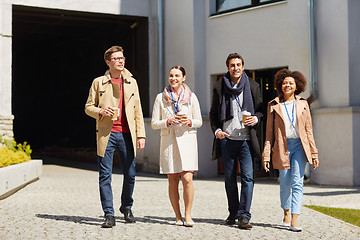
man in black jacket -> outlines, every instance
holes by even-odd
[[[229,216],[226,220],[226,224],[230,225],[234,224],[237,217],[239,221],[239,228],[246,229],[252,228],[250,221],[251,217],[250,210],[252,199],[254,182],[253,179],[253,157],[261,158],[260,148],[255,128],[262,119],[263,115],[261,111],[262,99],[259,84],[255,81],[247,76],[244,70],[244,62],[242,57],[237,53],[231,53],[227,58],[226,63],[228,71],[221,80],[216,83],[213,90],[213,95],[210,113],[210,124],[215,136],[213,148],[213,159],[222,158],[223,167],[225,176],[225,186],[228,203]],[[241,173],[241,186],[240,201],[237,184],[237,175],[238,161],[239,161]]]

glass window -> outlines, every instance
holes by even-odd
[[[246,6],[250,6],[251,4],[251,0],[218,0],[217,3],[217,11],[219,12],[223,12],[231,9],[235,9]]]
[[[285,1],[287,0],[214,0],[211,5],[214,6],[214,7],[211,8],[212,15],[240,10],[257,6],[264,5],[277,2]],[[213,8],[215,7],[213,4],[216,3],[215,6],[216,4],[216,10]]]

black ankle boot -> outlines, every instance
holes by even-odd
[[[126,223],[133,223],[137,222],[135,220],[135,218],[131,210],[132,209],[127,209],[129,210],[121,208],[120,209],[119,208],[120,212],[124,214],[124,219]]]
[[[115,217],[111,215],[107,215],[106,217],[105,215],[105,220],[103,224],[101,225],[103,229],[104,228],[111,228],[116,225],[115,222]]]

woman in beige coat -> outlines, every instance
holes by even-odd
[[[306,84],[306,79],[300,72],[296,71],[292,72],[286,69],[282,69],[275,74],[275,86],[280,95],[273,100],[269,102],[267,112],[266,139],[262,156],[264,168],[268,173],[271,159],[274,169],[279,169],[280,181],[280,194],[281,206],[284,212],[284,216],[282,225],[290,228],[290,230],[298,232],[303,230],[297,223],[298,216],[301,208],[303,193],[303,184],[305,165],[307,161],[313,165],[313,170],[319,166],[318,153],[313,136],[312,123],[309,106],[306,100],[297,95],[305,90]]]
[[[201,113],[199,103],[195,94],[191,92],[188,86],[182,83],[186,80],[186,74],[185,69],[181,66],[175,66],[170,70],[169,77],[169,84],[162,93],[158,94],[154,103],[151,124],[153,129],[161,129],[160,158],[160,173],[168,175],[170,201],[176,216],[176,220],[175,225],[184,225],[192,228],[194,223],[191,217],[191,209],[194,196],[193,181],[192,183],[193,175],[198,169],[197,128],[201,127],[202,123]],[[183,194],[185,209],[185,220],[184,222],[180,210],[178,184],[181,175],[183,187]]]

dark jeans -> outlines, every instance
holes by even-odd
[[[121,209],[131,209],[133,202],[132,196],[135,182],[135,177],[136,173],[135,168],[135,162],[132,141],[130,133],[119,133],[111,132],[109,140],[106,149],[104,157],[98,156],[99,176],[99,181],[100,195],[102,207],[105,215],[110,215],[114,216],[113,200],[113,196],[111,184],[112,175],[113,157],[114,152],[116,147],[117,147],[123,172],[123,185],[121,199]]]
[[[225,185],[228,202],[228,209],[231,215],[238,218],[245,217],[249,219],[251,218],[250,210],[252,199],[254,183],[253,178],[253,164],[250,147],[249,148],[250,141],[232,140],[225,138],[220,141],[221,142],[222,160],[225,177]],[[237,182],[237,177],[236,173],[238,165],[238,159],[239,159],[240,166],[241,180],[241,187],[240,202],[239,199],[238,189]]]

